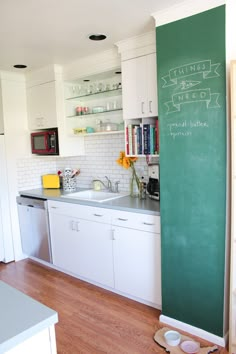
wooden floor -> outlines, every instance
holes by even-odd
[[[41,265],[30,260],[24,260],[16,263],[14,262],[7,264],[0,263],[0,279],[44,304],[57,311],[59,316],[59,322],[56,326],[56,335],[58,354],[78,354],[82,353],[91,354],[107,353],[112,354],[136,354],[165,353],[165,350],[161,348],[154,342],[153,337],[156,331],[163,326],[159,323],[158,318],[161,312],[155,309],[120,296]],[[217,353],[224,354],[229,353],[224,349],[220,348]],[[203,341],[200,342],[204,345],[210,344]]]

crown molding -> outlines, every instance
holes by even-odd
[[[121,64],[121,60],[116,47],[105,51],[103,51],[98,53],[94,55],[90,55],[79,59],[67,65],[63,66],[63,78],[68,81],[77,79],[82,78],[88,76],[95,75],[100,73],[109,71],[116,68],[120,68]]]
[[[172,6],[156,12],[151,15],[154,19],[156,24],[156,27],[188,17],[211,9],[225,4],[227,0],[201,0],[195,1],[197,0],[188,1],[190,0],[186,0]]]
[[[156,37],[155,28],[154,30],[146,33],[123,40],[116,43],[114,44],[118,47],[118,51],[121,55],[121,57],[122,61],[130,59],[136,57],[145,55],[156,52]]]

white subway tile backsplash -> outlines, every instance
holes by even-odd
[[[124,151],[124,138],[123,134],[119,134],[115,135],[102,135],[85,137],[85,156],[60,158],[62,157],[43,157],[19,159],[17,164],[18,178],[18,189],[20,190],[36,188],[42,188],[41,177],[44,174],[55,173],[59,170],[63,171],[65,167],[79,168],[81,172],[77,179],[77,186],[84,188],[88,188],[92,187],[92,180],[95,178],[99,178],[105,182],[105,176],[107,176],[113,181],[120,181],[119,187],[120,191],[129,191],[129,182],[131,174],[131,170],[127,170],[118,165],[116,162],[119,156],[120,151]],[[141,156],[135,164],[137,172],[147,180],[148,176],[146,159]]]

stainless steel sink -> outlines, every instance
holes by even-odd
[[[65,195],[62,195],[62,197],[69,198],[71,198],[83,200],[98,202],[103,202],[119,198],[129,195],[129,193],[121,193],[123,192],[117,193],[103,191],[87,190],[84,191],[76,192],[69,193]]]

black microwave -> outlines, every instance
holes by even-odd
[[[32,154],[43,155],[59,155],[58,134],[57,128],[53,128],[51,129],[34,132],[31,133],[31,150]]]

